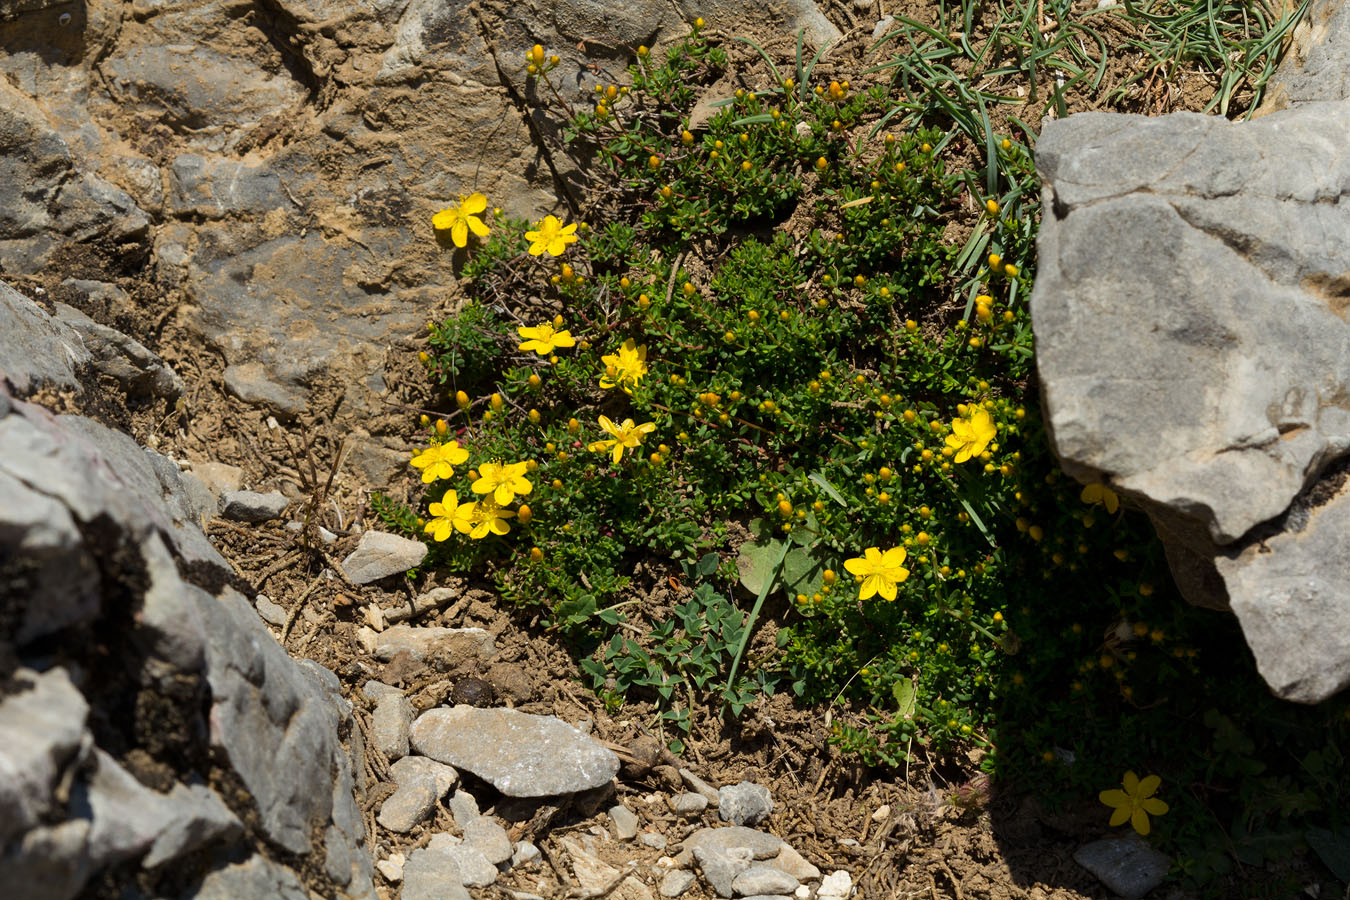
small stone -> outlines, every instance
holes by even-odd
[[[475,677],[465,677],[457,680],[450,694],[451,701],[457,705],[461,704],[476,707],[487,707],[492,705],[495,693],[491,684],[483,679]]]
[[[376,744],[384,755],[392,762],[407,756],[409,752],[409,735],[414,714],[413,708],[410,702],[402,693],[387,694],[380,699],[372,716],[371,729]]]
[[[405,856],[401,853],[396,853],[376,862],[375,867],[386,880],[392,883],[402,882],[405,860]]]
[[[427,758],[418,756],[406,756],[394,762],[390,767],[390,772],[396,784],[401,785],[415,780],[429,778],[435,786],[438,801],[455,788],[459,781],[459,776],[455,769]]]
[[[435,806],[438,800],[434,782],[429,778],[419,778],[400,785],[382,804],[377,820],[382,827],[397,833],[406,833],[410,831],[425,818]]]
[[[749,868],[737,876],[732,883],[732,889],[738,896],[747,896],[773,894],[789,894],[798,887],[798,879],[776,867],[768,865],[757,865]]]
[[[210,461],[192,463],[191,470],[205,485],[210,493],[218,498],[226,494],[239,491],[242,485],[243,475],[243,470],[236,466]]]
[[[446,835],[436,835],[426,848],[415,850],[410,853],[403,868],[404,883],[400,900],[471,900],[470,894],[463,885],[458,865],[448,854],[449,848],[436,840]]]
[[[362,535],[357,548],[339,564],[349,580],[357,584],[367,584],[395,574],[402,573],[422,562],[428,551],[427,546],[421,542],[382,532],[368,531]]]
[[[644,832],[638,835],[638,842],[647,847],[657,850],[664,850],[667,844],[667,840],[665,836],[655,832]]]
[[[384,697],[391,694],[402,696],[404,692],[399,688],[395,687],[373,679],[363,683],[361,690],[362,694],[367,700],[377,702]]]
[[[1138,900],[1163,881],[1170,868],[1170,858],[1154,849],[1134,834],[1121,839],[1112,838],[1088,843],[1075,852],[1073,860],[1090,872],[1110,890],[1126,900]]]
[[[597,891],[611,885],[621,871],[605,863],[578,843],[568,839],[563,839],[562,844],[571,860],[574,875],[583,889],[590,891]]]
[[[797,889],[794,891],[793,895],[796,900],[808,900],[811,896],[811,891],[809,887],[805,885],[799,885]]]
[[[541,858],[541,852],[537,846],[527,841],[519,841],[514,845],[511,860],[511,867],[517,867],[536,862]]]
[[[699,847],[694,852],[694,857],[702,874],[704,879],[719,897],[733,897],[733,883],[736,877],[750,868],[751,862],[744,852],[735,854],[713,849]]]
[[[762,785],[746,782],[742,782],[736,785],[722,787],[719,791],[719,815],[722,820],[737,825],[754,825],[764,820],[774,808],[770,791]]]
[[[801,854],[788,844],[784,844],[775,858],[771,861],[771,865],[792,876],[798,881],[812,881],[820,879],[822,874],[820,870],[804,858]]]
[[[872,814],[871,819],[874,823],[883,823],[889,816],[892,808],[887,804],[885,804],[880,807]]]
[[[412,743],[417,752],[478,776],[509,797],[536,797],[578,793],[607,785],[618,771],[620,761],[610,750],[555,717],[531,715],[507,708],[482,709],[458,705],[452,709],[438,708],[419,716],[412,729]]]
[[[609,808],[608,813],[613,824],[616,836],[620,840],[631,840],[636,837],[639,824],[638,816],[625,806],[619,804]]]
[[[708,784],[687,768],[682,768],[677,771],[690,790],[706,798],[711,806],[715,808],[720,804],[719,791]]]
[[[786,842],[776,836],[742,826],[708,827],[697,830],[686,838],[680,846],[682,850],[676,858],[679,867],[688,867],[693,863],[695,850],[703,847],[725,851],[740,849],[747,850],[754,859],[763,860],[775,857]]]
[[[513,850],[510,839],[506,831],[496,820],[489,816],[480,816],[463,825],[463,838],[466,846],[478,850],[491,863],[495,865],[505,862],[512,858]]]
[[[289,504],[289,499],[279,492],[260,493],[249,491],[230,491],[221,496],[221,513],[224,518],[242,522],[257,523],[277,518]]]
[[[317,526],[317,532],[319,537],[325,545],[331,545],[336,541],[337,537],[335,534],[322,526]],[[303,522],[299,521],[290,521],[286,523],[285,528],[289,531],[297,534],[303,531],[305,526]]]
[[[399,624],[378,633],[368,628],[359,629],[357,635],[364,648],[380,661],[391,662],[403,652],[414,662],[433,657],[447,669],[453,669],[470,660],[489,658],[495,649],[490,634],[482,628],[419,627]]]
[[[457,825],[462,828],[469,822],[479,817],[480,811],[476,799],[468,791],[458,790],[454,794],[450,802],[451,813]]]
[[[837,870],[824,878],[816,894],[817,900],[845,900],[852,895],[852,882],[850,874],[844,870]]]
[[[459,869],[462,884],[466,887],[484,887],[493,883],[499,874],[498,870],[480,850],[465,844],[448,848],[445,852],[455,863]]]
[[[662,897],[671,898],[677,897],[683,894],[694,884],[696,877],[691,871],[681,869],[668,872],[661,881],[658,890]]]
[[[709,805],[709,801],[704,797],[695,793],[688,792],[675,795],[669,798],[668,804],[671,811],[685,818],[694,818],[701,814]]]
[[[264,594],[258,594],[255,599],[255,608],[262,619],[269,624],[283,628],[288,618],[288,612]]]

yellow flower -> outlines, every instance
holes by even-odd
[[[516,495],[528,495],[532,490],[532,483],[523,476],[529,468],[526,462],[503,464],[495,462],[486,462],[479,467],[479,477],[471,486],[472,491],[477,494],[491,495],[493,501],[499,506],[504,506],[510,503]]]
[[[1108,513],[1114,514],[1119,507],[1119,498],[1115,492],[1103,484],[1099,483],[1093,483],[1085,486],[1080,495],[1082,502],[1092,505],[1104,505]]]
[[[569,348],[575,346],[575,341],[567,330],[556,330],[552,323],[544,323],[535,327],[517,327],[518,334],[527,340],[519,345],[518,350],[531,350],[542,356],[547,356],[551,354],[558,348]]]
[[[455,247],[464,248],[467,244],[467,237],[470,230],[478,237],[486,237],[490,230],[478,216],[487,209],[487,200],[482,193],[475,193],[462,200],[458,207],[452,207],[439,211],[433,218],[433,227],[439,231],[449,230]]]
[[[555,216],[549,215],[541,223],[538,230],[527,232],[525,236],[532,243],[528,251],[530,255],[538,256],[546,252],[551,256],[558,256],[565,252],[567,245],[578,240],[575,234],[578,227],[576,223],[564,226]]]
[[[510,529],[505,520],[515,516],[514,512],[503,509],[489,498],[479,501],[460,504],[454,513],[453,522],[455,528],[473,539],[481,539],[489,534],[506,535]]]
[[[446,492],[441,501],[430,503],[429,510],[433,518],[425,523],[424,532],[431,535],[436,542],[441,542],[447,539],[454,529],[454,515],[459,505],[456,492],[452,490]]]
[[[456,440],[443,444],[434,444],[411,460],[412,466],[423,470],[422,477],[423,483],[430,483],[439,479],[448,479],[454,476],[453,466],[466,462],[469,457],[468,451],[460,447]]]
[[[619,349],[617,353],[602,356],[602,361],[606,366],[606,371],[599,381],[601,388],[622,387],[625,391],[631,393],[631,389],[625,385],[631,384],[635,386],[648,371],[645,361],[647,350],[645,345],[638,347],[632,339],[628,339]]]
[[[612,462],[617,465],[621,460],[625,448],[634,449],[638,447],[643,436],[655,430],[653,421],[638,425],[630,418],[617,425],[607,417],[602,415],[598,420],[601,428],[607,433],[612,435],[612,439],[605,439],[588,444],[588,450],[595,452],[602,452],[612,448]]]
[[[1149,815],[1160,816],[1168,812],[1169,808],[1166,803],[1153,797],[1161,783],[1160,776],[1150,775],[1141,780],[1133,771],[1126,771],[1123,780],[1123,790],[1108,790],[1100,793],[1099,798],[1102,803],[1115,809],[1108,824],[1117,826],[1129,821],[1134,830],[1141,835],[1148,835],[1150,831]]]
[[[865,600],[878,593],[886,600],[893,601],[897,593],[896,586],[908,578],[909,570],[902,567],[908,552],[902,547],[895,547],[882,553],[878,547],[872,547],[865,550],[863,557],[846,560],[844,566],[847,571],[862,579],[859,600]]]
[[[952,422],[952,434],[946,437],[946,446],[955,453],[954,462],[962,463],[973,457],[977,457],[984,452],[996,435],[996,428],[989,412],[983,408],[979,408],[967,419],[957,419]]]

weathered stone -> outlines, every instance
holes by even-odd
[[[450,799],[450,807],[453,819],[460,828],[466,827],[467,823],[479,817],[480,811],[476,800],[470,792],[463,790],[456,790]]]
[[[444,797],[459,784],[459,776],[455,769],[425,757],[413,756],[405,756],[390,765],[390,772],[396,783],[400,785],[415,780],[430,779],[435,787],[438,800]]]
[[[402,882],[406,857],[401,853],[395,853],[384,859],[376,861],[375,868],[385,879],[392,883]]]
[[[738,849],[748,849],[754,859],[763,860],[776,856],[785,842],[776,836],[742,826],[704,827],[689,835],[680,845],[680,853],[675,857],[679,866],[688,867],[694,860],[693,852],[701,847],[725,852]]]
[[[785,843],[770,864],[792,876],[798,881],[810,881],[819,880],[822,875],[821,871],[807,860],[791,846]]]
[[[719,789],[719,817],[724,821],[737,825],[755,825],[767,818],[773,808],[772,797],[768,789],[762,785],[748,782],[741,782],[735,785],[725,786]]]
[[[376,820],[381,826],[395,832],[406,833],[410,831],[425,818],[435,808],[438,798],[438,792],[434,781],[428,777],[405,779],[391,796],[385,799]]]
[[[387,694],[380,699],[372,716],[372,735],[379,749],[392,762],[408,755],[409,749],[409,734],[414,714],[412,705],[402,693]]]
[[[1170,859],[1154,849],[1134,834],[1120,839],[1111,838],[1093,842],[1079,848],[1074,855],[1074,860],[1094,875],[1111,891],[1127,900],[1138,900],[1164,880],[1170,868]]]
[[[604,862],[596,855],[576,841],[564,838],[562,843],[571,861],[573,873],[583,890],[598,892],[610,886],[620,874],[620,870]]]
[[[427,847],[415,850],[409,854],[403,870],[402,900],[471,900],[471,895],[463,885],[462,877],[457,864],[448,851],[453,848],[439,841],[445,835],[436,835]]]
[[[662,897],[672,898],[681,896],[695,883],[696,877],[693,872],[685,869],[679,869],[668,872],[663,878],[657,890]]]
[[[277,900],[309,900],[310,896],[297,876],[289,870],[258,855],[254,855],[242,863],[227,864],[207,874],[199,886],[189,894],[196,900],[263,900],[268,897]]]
[[[381,532],[367,531],[362,536],[357,548],[341,562],[342,569],[350,580],[358,584],[367,584],[395,574],[401,573],[421,563],[428,551],[425,544],[395,535]]]
[[[281,174],[270,166],[250,166],[241,161],[216,158],[208,159],[195,154],[185,154],[176,158],[169,168],[169,211],[178,216],[193,215],[208,217],[220,217],[230,214],[248,214],[262,216],[274,209],[292,206],[281,187]]]
[[[513,844],[513,853],[511,859],[512,868],[530,864],[539,860],[542,855],[538,847],[531,842],[520,841]]]
[[[381,661],[390,661],[400,652],[407,651],[415,661],[433,656],[451,668],[471,659],[488,659],[494,650],[491,634],[480,628],[454,628],[396,625],[381,632],[365,629],[359,632],[358,636],[371,654]]]
[[[1350,8],[1338,0],[1314,0],[1295,28],[1280,64],[1266,86],[1265,97],[1257,114],[1310,102],[1343,100],[1350,97]]]
[[[758,865],[749,868],[734,878],[732,888],[736,895],[745,897],[757,895],[790,894],[798,887],[798,879],[774,866]]]
[[[222,495],[220,503],[222,517],[238,521],[256,523],[279,517],[289,504],[288,498],[276,491],[265,493],[249,491],[233,491]]]
[[[1230,601],[1245,629],[1251,621],[1258,664],[1280,696],[1312,703],[1343,687],[1350,676],[1350,643],[1342,638],[1343,572],[1319,566],[1297,585],[1281,576],[1305,563],[1262,560],[1264,573],[1235,578],[1236,567],[1215,564],[1281,532],[1288,552],[1328,538],[1298,535],[1319,477],[1350,449],[1350,408],[1335,399],[1350,393],[1350,321],[1342,295],[1350,261],[1350,206],[1335,202],[1350,177],[1350,161],[1326,159],[1326,149],[1350,140],[1350,101],[1297,107],[1242,124],[1183,112],[1155,119],[1087,113],[1048,123],[1036,148],[1047,208],[1039,239],[1039,271],[1031,303],[1037,335],[1038,363],[1052,445],[1068,471],[1084,481],[1104,481],[1145,508],[1164,538],[1179,586],[1191,602],[1220,607]]]
[[[734,848],[725,851],[706,847],[698,847],[692,852],[703,878],[719,897],[733,897],[733,885],[736,878],[751,867],[751,852],[745,848]]]
[[[696,793],[686,792],[671,796],[668,800],[668,805],[671,811],[685,818],[695,818],[708,808],[709,803],[706,798]]]
[[[508,709],[479,709],[463,706],[430,710],[419,717],[412,728],[412,743],[417,752],[483,778],[509,797],[536,797],[572,793],[597,788],[611,781],[618,769],[618,758],[610,751],[553,716],[535,716]]]
[[[88,707],[84,698],[71,682],[66,671],[58,667],[42,673],[20,667],[12,676],[13,687],[0,701],[0,769],[8,773],[0,782],[0,846],[49,817],[57,807],[56,793],[65,772],[80,761]]]
[[[189,786],[176,783],[165,801],[168,817],[166,823],[155,839],[149,851],[141,860],[142,868],[151,869],[208,845],[232,840],[242,832],[244,826],[214,791],[204,785],[196,784]]]
[[[850,874],[844,870],[837,870],[824,877],[816,895],[817,900],[846,900],[853,894],[853,886]]]
[[[665,836],[656,832],[643,832],[638,835],[638,842],[653,849],[660,850],[664,850],[667,844],[667,840]]]
[[[461,882],[465,887],[484,887],[494,883],[499,873],[496,867],[487,858],[481,850],[466,843],[447,848],[444,852],[459,870]]]
[[[265,595],[259,593],[255,598],[255,608],[262,619],[272,625],[283,628],[288,618],[288,612]]]
[[[639,824],[638,817],[624,805],[618,804],[607,810],[614,828],[616,836],[619,840],[631,840],[636,837]]]
[[[91,357],[91,365],[100,373],[115,379],[128,396],[139,398],[156,397],[174,400],[181,396],[185,390],[183,380],[159,356],[128,336],[96,322],[80,311],[64,303],[54,303],[56,317],[78,334]]]
[[[5,324],[0,330],[0,378],[7,380],[19,397],[27,396],[41,386],[47,385],[59,390],[80,390],[80,383],[76,373],[92,362],[92,357],[77,332],[64,322],[51,316],[32,301],[0,281],[0,321]]]
[[[490,863],[495,865],[508,861],[512,855],[512,844],[506,831],[494,818],[487,816],[480,816],[463,825],[463,839],[467,847],[477,850]]]
[[[192,463],[191,471],[198,476],[214,496],[218,498],[226,493],[240,490],[243,479],[243,470],[236,466],[213,461],[198,461]]]
[[[711,807],[716,808],[720,802],[720,798],[718,790],[710,785],[686,767],[678,769],[680,776],[691,791],[705,798]]]

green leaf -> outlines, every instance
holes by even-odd
[[[1350,828],[1341,828],[1337,833],[1324,829],[1309,829],[1305,835],[1306,841],[1326,867],[1342,882],[1350,883]]]
[[[913,718],[917,707],[917,692],[913,682],[907,679],[899,679],[893,685],[892,692],[902,718],[908,720]]]
[[[710,552],[703,555],[699,560],[695,567],[695,572],[700,576],[705,578],[715,573],[720,563],[720,557],[718,553],[714,552]]]
[[[818,473],[813,473],[809,476],[809,480],[816,484],[829,497],[841,506],[847,508],[848,505],[841,493],[827,480],[823,476]]]
[[[777,539],[770,539],[766,542],[748,542],[742,545],[737,561],[740,584],[749,592],[758,595],[763,591],[767,591],[768,585],[775,576],[777,567],[787,552],[788,544]]]

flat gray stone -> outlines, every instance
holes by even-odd
[[[638,816],[622,804],[618,804],[607,810],[615,831],[616,837],[620,840],[631,840],[637,836],[639,821]]]
[[[427,847],[413,851],[408,855],[403,871],[402,900],[471,900],[471,895],[464,886],[461,873],[455,859],[448,854],[452,847],[436,840],[444,836],[436,835]]]
[[[428,777],[406,779],[400,783],[394,793],[384,800],[377,818],[380,825],[389,830],[399,833],[407,833],[424,820],[436,806],[439,798],[435,782]]]
[[[759,895],[770,895],[791,894],[798,886],[798,879],[774,866],[766,865],[755,865],[736,876],[732,883],[732,888],[736,895],[744,897]]]
[[[437,793],[437,799],[441,799],[454,789],[459,782],[459,775],[454,768],[425,757],[415,756],[406,756],[393,762],[390,768],[391,774],[397,784],[402,784],[421,779],[430,779],[435,786]]]
[[[733,884],[737,877],[751,868],[751,852],[744,848],[733,848],[726,851],[703,847],[699,847],[692,852],[703,879],[711,887],[718,897],[732,897],[734,892]]]
[[[481,850],[466,843],[447,848],[444,852],[454,863],[460,872],[461,883],[466,887],[485,887],[494,883],[499,874],[498,869],[487,858]]]
[[[692,864],[694,851],[699,848],[717,849],[725,852],[741,848],[749,850],[754,859],[763,860],[775,857],[785,844],[784,840],[773,835],[743,826],[719,826],[702,828],[689,835],[679,846],[680,852],[676,857],[677,864],[685,868]]]
[[[363,644],[377,659],[387,662],[404,650],[416,660],[433,657],[452,668],[470,659],[489,659],[495,649],[491,635],[482,628],[453,628],[429,626],[422,627],[399,624],[377,633],[370,629],[362,629],[358,635]]]
[[[387,694],[379,700],[372,715],[371,731],[376,745],[391,763],[408,755],[409,749],[409,735],[414,712],[411,702],[399,691],[393,694]]]
[[[696,878],[694,873],[685,869],[677,869],[669,872],[663,877],[658,888],[659,894],[663,897],[670,898],[679,897],[695,884]]]
[[[78,763],[89,709],[84,697],[72,684],[65,669],[56,666],[43,674],[23,667],[15,671],[12,681],[16,688],[0,699],[0,769],[8,773],[0,782],[0,847],[48,817],[58,808],[56,792],[68,768]]]
[[[480,816],[480,811],[476,800],[470,792],[463,790],[456,790],[453,795],[449,804],[455,823],[461,828]]]
[[[25,397],[44,385],[60,390],[81,390],[77,373],[92,362],[92,357],[78,333],[67,324],[50,315],[35,303],[0,281],[0,320],[6,324],[0,331],[0,377],[8,380],[19,397]]]
[[[503,863],[511,859],[513,851],[510,839],[506,831],[496,820],[489,816],[480,816],[463,825],[463,834],[464,846],[477,850],[493,865]]]
[[[819,880],[822,876],[821,871],[807,860],[791,846],[785,843],[780,849],[776,857],[771,860],[770,864],[790,875],[800,882]]]
[[[401,573],[420,564],[429,550],[425,544],[395,535],[376,531],[367,531],[362,536],[357,548],[341,562],[342,571],[355,584],[367,584],[389,576]]]
[[[1340,0],[1315,0],[1294,30],[1289,44],[1282,54],[1282,61],[1267,84],[1260,111],[1265,112],[1306,103],[1343,100],[1350,96],[1350,7]]]
[[[100,373],[116,380],[123,391],[131,397],[142,398],[156,397],[174,400],[181,396],[185,389],[184,383],[174,370],[157,355],[132,338],[114,329],[97,322],[78,310],[63,303],[54,303],[55,315],[78,334],[91,356],[91,365]]]
[[[1170,868],[1170,859],[1154,849],[1136,835],[1129,835],[1123,838],[1099,840],[1080,847],[1074,854],[1074,860],[1090,872],[1110,890],[1126,900],[1139,900],[1164,880]]]
[[[480,777],[509,797],[539,797],[580,792],[606,785],[618,772],[619,760],[612,752],[555,717],[531,715],[508,709],[481,709],[462,705],[449,709],[443,708],[427,711],[412,725],[412,744],[417,752]]]
[[[720,802],[719,791],[710,785],[690,770],[686,768],[680,768],[678,772],[682,779],[692,792],[696,793],[708,800],[710,806],[716,808]]]
[[[276,492],[261,493],[250,491],[232,491],[224,494],[220,500],[221,514],[224,518],[242,522],[255,523],[277,518],[284,512],[290,501],[283,494]]]
[[[658,850],[664,850],[667,844],[667,838],[662,834],[655,832],[641,832],[637,837],[639,843],[650,848]]]
[[[284,627],[289,616],[287,611],[264,594],[255,595],[254,605],[260,617],[266,622],[277,627]]]
[[[667,803],[671,811],[684,818],[695,818],[704,812],[709,806],[708,799],[696,793],[686,792],[670,796]]]
[[[1350,180],[1350,159],[1326,151],[1350,142],[1350,101],[1302,105],[1243,123],[1183,112],[1156,118],[1087,113],[1047,123],[1036,150],[1047,210],[1038,241],[1039,270],[1030,303],[1050,442],[1067,471],[1084,482],[1104,482],[1149,514],[1163,540],[1178,587],[1191,603],[1236,611],[1260,669],[1278,696],[1313,703],[1350,684],[1350,640],[1344,636],[1344,568],[1337,553],[1309,567],[1312,547],[1349,539],[1340,513],[1320,512],[1317,534],[1305,530],[1329,466],[1350,451],[1350,405],[1330,399],[1350,395],[1350,313],[1343,294],[1350,263],[1350,204],[1338,202]],[[1230,566],[1261,544],[1268,558]],[[1303,582],[1288,576],[1306,567]]]
[[[532,863],[538,861],[542,855],[538,847],[529,841],[519,841],[514,844],[511,860],[512,868]]]
[[[194,900],[283,900],[309,900],[310,896],[296,874],[290,870],[259,855],[254,855],[241,863],[225,865],[208,873],[192,894]]]
[[[767,787],[749,782],[741,782],[735,785],[725,786],[719,789],[719,817],[724,821],[737,825],[755,825],[767,818],[773,808],[772,797]]]
[[[176,783],[165,801],[168,819],[141,862],[142,868],[151,869],[207,846],[231,841],[243,832],[243,824],[214,791],[202,784],[186,785]]]

